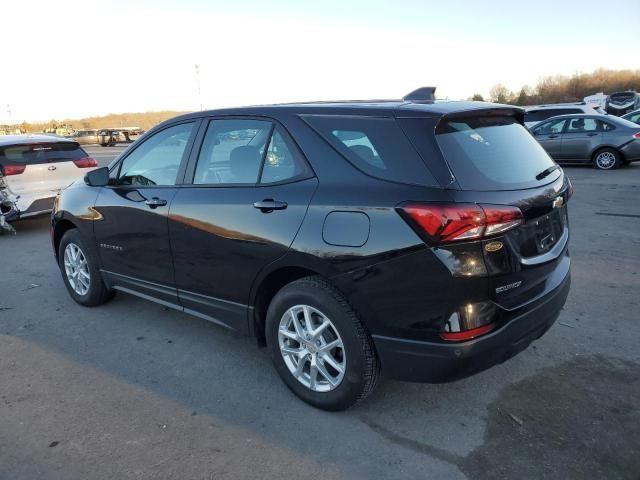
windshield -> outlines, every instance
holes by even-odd
[[[541,186],[557,179],[561,174],[559,169],[539,180],[535,177],[555,164],[546,152],[526,129],[512,117],[502,116],[475,116],[442,120],[435,129],[437,142],[444,156],[461,188],[469,190],[513,190]]]

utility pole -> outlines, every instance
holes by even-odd
[[[198,64],[196,64],[195,67],[196,82],[198,99],[199,106],[201,111],[203,110],[201,94],[200,75],[200,69]]]
[[[7,104],[6,107],[7,108],[6,110],[8,115],[9,121],[9,125],[12,125],[13,123],[12,117],[12,113],[10,104]]]

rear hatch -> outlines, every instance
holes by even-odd
[[[533,301],[557,287],[565,277],[569,267],[569,258],[565,255],[569,234],[566,202],[570,195],[570,184],[563,172],[521,124],[520,110],[499,109],[458,113],[443,117],[435,128],[436,141],[454,179],[446,189],[455,203],[480,205],[486,212],[508,206],[520,209],[519,223],[493,235],[483,235],[480,240],[487,270],[490,298],[506,310],[513,310]]]
[[[86,169],[96,167],[97,163],[75,142],[52,140],[18,144],[0,147],[0,166],[7,186],[16,195],[26,195],[53,196],[58,192],[86,173]]]

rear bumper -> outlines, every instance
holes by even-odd
[[[20,199],[12,203],[8,212],[4,215],[7,222],[12,222],[18,220],[47,214],[52,211],[55,199],[55,195],[50,197],[47,197],[35,199],[29,204],[22,199]],[[9,202],[7,202],[7,206],[10,206]],[[27,204],[25,209],[25,203]]]
[[[458,343],[447,343],[418,341],[374,335],[373,339],[381,362],[383,374],[391,378],[408,381],[431,383],[442,383],[464,378],[503,362],[525,349],[533,341],[539,338],[550,328],[557,318],[566,300],[570,287],[570,273],[567,274],[559,286],[521,314],[497,330],[477,339]]]
[[[624,156],[627,161],[640,161],[640,140],[633,140],[625,145],[620,149]]]

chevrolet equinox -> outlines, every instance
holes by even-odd
[[[573,190],[567,177],[524,127],[522,109],[490,103],[434,101],[432,88],[421,88],[401,100],[291,104],[227,109],[186,114],[157,125],[106,167],[94,170],[62,192],[56,201],[52,218],[52,242],[64,282],[75,302],[92,307],[108,301],[115,290],[130,293],[251,336],[269,349],[275,368],[288,387],[302,400],[325,410],[343,410],[369,395],[381,375],[408,381],[439,383],[460,379],[507,360],[544,334],[554,323],[566,299],[570,286],[569,227],[566,206]]]

